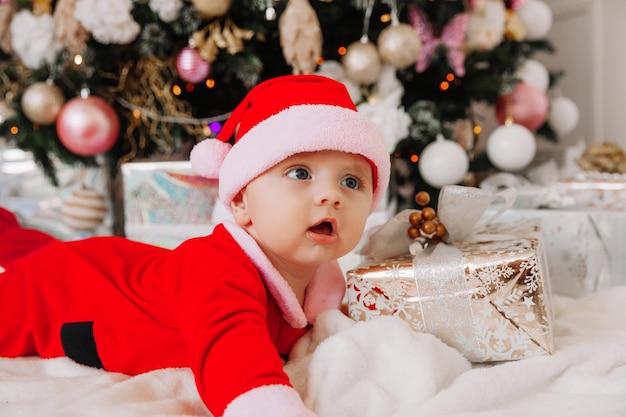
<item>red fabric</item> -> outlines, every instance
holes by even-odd
[[[39,240],[31,252],[13,261],[0,278],[0,357],[38,354],[43,357],[64,356],[59,337],[60,327],[67,322],[92,321],[99,356],[106,370],[135,374],[165,367],[191,367],[202,399],[213,414],[219,416],[233,399],[255,387],[275,384],[290,385],[279,355],[288,353],[295,342],[308,329],[294,329],[285,322],[277,305],[267,291],[259,273],[234,239],[222,226],[218,226],[212,235],[187,241],[174,250],[168,250],[116,237],[100,237],[71,242],[60,242],[50,238],[43,246]],[[3,239],[14,235],[15,225],[5,219],[4,233],[0,227],[0,249],[11,244]],[[0,265],[9,265],[7,253],[0,251]]]
[[[15,216],[10,212],[0,207],[0,261],[4,260],[5,263],[18,258],[56,239],[40,231],[32,229],[21,228]]]

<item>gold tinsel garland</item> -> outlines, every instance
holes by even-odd
[[[192,117],[192,109],[189,103],[177,98],[172,91],[172,80],[176,80],[176,73],[172,62],[161,60],[155,57],[144,57],[135,62],[128,62],[122,69],[119,75],[109,73],[101,74],[107,78],[117,80],[117,85],[106,89],[102,94],[112,101],[116,101],[121,106],[123,114],[129,122],[123,137],[129,143],[130,151],[119,159],[119,164],[144,156],[151,144],[156,145],[167,158],[176,151],[174,138],[171,133],[171,128],[173,123],[179,124],[188,134],[197,138],[204,137],[206,125],[215,119],[199,119]]]
[[[0,61],[0,101],[4,101],[10,108],[12,102],[20,93],[24,88],[27,79],[31,71],[16,57],[12,56],[11,58],[4,61]],[[10,78],[9,73],[14,76]]]

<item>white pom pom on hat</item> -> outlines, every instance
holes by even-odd
[[[270,79],[255,86],[234,110],[215,139],[205,139],[194,146],[190,155],[190,160],[193,170],[203,177],[219,179],[219,193],[222,204],[230,210],[232,198],[252,180],[285,159],[298,153],[326,150],[333,150],[362,155],[372,164],[374,179],[374,193],[373,210],[384,195],[388,185],[390,173],[390,160],[384,136],[373,122],[358,112],[345,86],[339,82],[320,75],[288,75]],[[234,134],[234,146],[229,143]]]

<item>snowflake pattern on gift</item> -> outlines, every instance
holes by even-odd
[[[520,359],[553,353],[552,323],[547,265],[538,228],[535,224],[529,234],[528,227],[519,229],[514,233],[523,234],[524,238],[487,242],[467,242],[455,244],[461,251],[465,270],[465,297],[445,296],[447,289],[434,282],[431,287],[441,292],[434,307],[424,300],[433,298],[431,294],[421,294],[414,275],[413,259],[409,255],[387,260],[383,263],[367,262],[348,273],[348,306],[350,316],[356,320],[367,320],[386,315],[396,316],[406,321],[417,331],[433,333],[449,345],[456,348],[473,362],[490,362]],[[469,307],[458,308],[460,302],[469,303]],[[468,316],[460,317],[459,311],[468,311]],[[425,313],[429,318],[427,327],[424,317]]]

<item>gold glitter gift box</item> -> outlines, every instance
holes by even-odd
[[[407,250],[402,254],[381,259],[372,253],[359,266],[347,272],[348,312],[354,320],[369,320],[380,316],[393,315],[405,320],[417,331],[430,333],[461,352],[471,361],[476,363],[514,360],[553,353],[551,297],[547,262],[539,222],[531,220],[495,223],[482,227],[479,233],[473,233],[464,240],[436,244],[413,256]],[[396,216],[393,220],[397,232],[388,230],[385,239],[395,234],[397,242],[403,222]],[[445,221],[440,199],[440,218]]]

